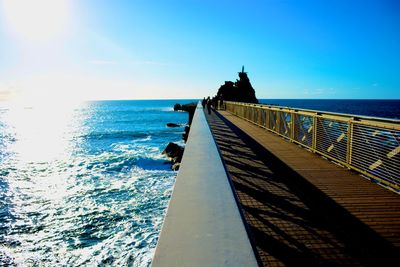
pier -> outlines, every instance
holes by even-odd
[[[400,168],[399,149],[400,132],[398,121],[383,120],[284,108],[228,102],[224,109],[204,115],[216,144],[238,207],[249,242],[244,248],[252,247],[258,266],[334,266],[338,265],[359,266],[387,266],[395,263],[400,252],[400,197],[398,193]],[[224,263],[231,259],[229,253],[220,254],[219,262],[210,262],[197,251],[195,264],[188,258],[179,266],[232,266]],[[159,255],[172,251],[162,246],[165,234],[172,240],[174,235],[165,231],[166,225],[172,219],[168,217],[175,205],[172,199],[154,257],[159,260]],[[198,245],[195,238],[188,233],[183,235],[190,241],[175,257],[184,256]],[[200,163],[205,168],[212,168],[216,161],[210,159]],[[183,166],[193,158],[185,150]],[[176,184],[189,177],[180,171]],[[207,175],[203,179],[214,181],[225,178]],[[209,201],[202,203],[217,211],[218,207]],[[188,146],[198,138],[190,132]],[[210,200],[217,196],[210,191],[206,198]],[[220,243],[214,243],[214,250],[221,250]],[[254,265],[255,260],[251,261],[241,267]],[[236,238],[244,239],[242,230]],[[203,113],[203,109],[197,109],[196,114]],[[229,223],[229,218],[218,218]],[[207,221],[215,219],[211,216]]]

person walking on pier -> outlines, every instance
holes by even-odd
[[[209,116],[211,113],[211,103],[212,105],[211,100],[209,96],[207,99],[207,108]]]
[[[207,101],[205,97],[204,97],[202,101],[202,105],[203,109],[205,109],[206,103]]]
[[[224,110],[224,102],[222,94],[220,95],[219,104],[219,108],[220,110]]]

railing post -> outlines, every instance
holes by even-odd
[[[312,145],[312,149],[314,152],[317,151],[317,115],[314,115],[313,118],[313,127],[312,125],[313,132]]]
[[[259,125],[260,125],[259,121],[260,115],[259,117],[259,112],[258,107],[255,106],[254,108],[255,112],[255,116],[256,124]]]
[[[281,111],[277,111],[276,122],[276,129],[277,133],[281,134],[280,133],[281,125],[280,126],[281,116]]]
[[[353,124],[352,120],[350,120],[348,125],[347,138],[347,146],[346,163],[350,165],[351,165],[352,159],[352,151],[353,127],[354,124]]]
[[[268,110],[264,109],[261,110],[263,110],[264,120],[264,126],[266,129],[268,124],[267,123],[267,114]]]
[[[290,115],[291,113],[291,123],[290,128],[291,126],[290,131],[290,137],[293,141],[294,140],[295,134],[295,112],[291,112]]]

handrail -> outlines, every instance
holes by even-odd
[[[400,120],[369,117],[293,108],[225,101],[225,107],[227,111],[283,137],[308,149],[358,172],[396,191],[400,191]]]

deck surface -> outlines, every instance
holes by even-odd
[[[245,219],[248,225],[248,231],[263,266],[335,266],[339,265],[358,266],[390,266],[397,262],[400,254],[400,196],[356,174],[335,164],[253,124],[224,111],[220,111],[206,116],[237,195]]]

